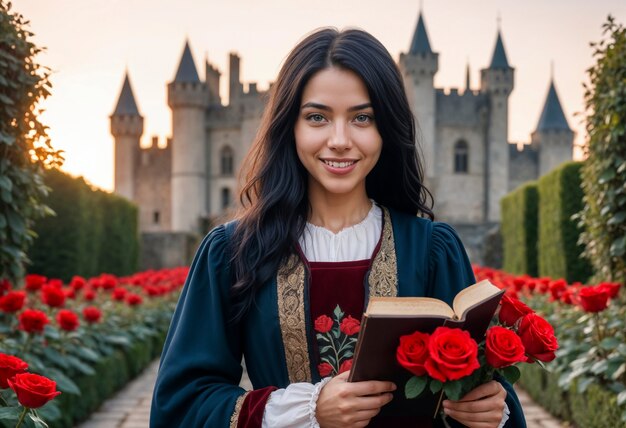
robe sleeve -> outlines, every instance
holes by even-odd
[[[238,386],[242,375],[242,353],[239,326],[229,321],[230,257],[225,228],[223,224],[211,231],[202,242],[195,256],[175,310],[162,354],[152,401],[150,423],[150,428],[260,426],[265,402],[274,387],[247,392]]]
[[[454,296],[462,289],[476,282],[470,262],[463,245],[460,239],[452,227],[444,223],[434,222],[433,227],[430,246],[428,266],[429,281],[427,291],[427,296],[439,299],[451,305]],[[501,383],[507,392],[507,397],[505,401],[510,413],[508,418],[503,428],[525,428],[526,424],[522,408],[518,398],[512,386],[500,376],[493,378]]]

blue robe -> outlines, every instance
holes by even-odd
[[[254,305],[243,321],[236,323],[229,322],[229,290],[232,280],[229,262],[231,253],[228,243],[234,227],[234,222],[214,228],[205,238],[198,249],[177,306],[164,347],[152,402],[150,427],[154,428],[193,427],[233,427],[245,425],[239,418],[247,392],[238,386],[242,375],[241,359],[245,357],[248,374],[255,390],[287,387],[292,382],[315,382],[320,381],[312,351],[315,334],[308,315],[307,273],[300,256],[294,255],[281,265],[275,277],[258,292]],[[383,207],[383,226],[381,246],[366,277],[369,287],[369,296],[425,296],[437,298],[451,304],[454,296],[463,288],[475,282],[472,269],[462,244],[453,229],[448,225],[413,216]],[[506,401],[511,413],[506,428],[522,428],[526,426],[521,406],[512,386],[499,379],[508,392]]]

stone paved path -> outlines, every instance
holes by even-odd
[[[129,384],[115,396],[107,401],[93,414],[89,420],[81,424],[76,428],[148,428],[150,407],[152,392],[158,368],[158,361],[154,361],[139,377]],[[524,391],[518,390],[518,395],[524,410],[529,428],[560,428],[569,426],[558,421],[530,399]],[[251,389],[249,379],[245,376],[241,386],[247,389]]]

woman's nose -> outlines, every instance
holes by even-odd
[[[346,124],[339,121],[336,121],[334,125],[332,134],[329,140],[329,147],[336,149],[342,149],[349,148],[350,142],[347,128]]]

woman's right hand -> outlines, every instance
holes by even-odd
[[[347,382],[349,372],[345,372],[336,376],[323,387],[318,397],[316,409],[316,418],[321,428],[342,428],[363,427],[367,426],[372,418],[379,413],[381,407],[390,402],[393,397],[392,392],[397,388],[392,382],[378,381]]]

